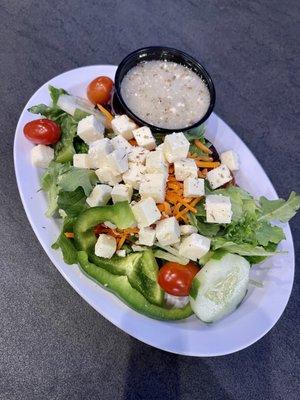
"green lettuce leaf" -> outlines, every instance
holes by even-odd
[[[88,196],[92,190],[93,186],[97,181],[97,177],[94,171],[72,167],[68,171],[61,175],[58,180],[58,186],[64,191],[71,192],[75,191],[78,187],[82,187],[86,196]]]
[[[58,197],[58,208],[64,210],[69,217],[75,217],[77,216],[87,208],[86,201],[86,196],[82,187],[79,187],[73,191],[66,192],[64,191],[59,192]]]
[[[55,162],[51,162],[41,179],[41,186],[42,190],[46,192],[48,199],[48,208],[46,212],[47,217],[51,217],[56,212],[57,208],[57,202],[59,189],[57,185],[58,180],[59,176],[69,170],[70,166],[65,164],[60,164]]]
[[[60,141],[54,146],[55,154],[55,161],[62,163],[68,162],[72,162],[75,151],[73,143],[74,138],[77,132],[77,123],[70,115],[66,114],[65,115],[61,122],[61,131],[62,135]]]
[[[261,215],[258,220],[273,221],[277,220],[283,222],[288,222],[296,213],[300,207],[300,196],[295,193],[296,192],[291,192],[288,200],[286,201],[282,199],[274,200],[269,200],[262,196],[259,201],[261,209]]]
[[[265,257],[274,255],[277,252],[271,251],[267,251],[264,247],[260,246],[254,246],[250,244],[246,243],[242,244],[238,244],[233,242],[227,241],[223,238],[220,237],[212,239],[212,246],[214,250],[220,249],[228,251],[228,252],[238,254],[244,256],[261,256]]]
[[[60,95],[64,94],[68,94],[68,92],[61,88],[56,88],[53,86],[49,85],[48,88],[50,94],[51,100],[52,98],[53,107],[57,106],[57,102]]]

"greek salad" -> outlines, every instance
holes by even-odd
[[[264,197],[256,199],[236,184],[234,175],[242,161],[234,151],[229,149],[219,155],[213,144],[205,140],[205,127],[201,126],[191,131],[164,135],[151,132],[148,126],[138,126],[126,115],[114,115],[110,107],[113,82],[109,77],[98,77],[87,87],[87,99],[79,98],[59,88],[49,87],[51,105],[41,104],[31,107],[28,111],[41,117],[24,125],[24,136],[35,144],[31,151],[32,166],[44,169],[41,180],[41,187],[48,197],[47,217],[62,219],[62,231],[52,247],[61,250],[65,262],[70,265],[78,263],[85,274],[112,292],[136,311],[152,318],[164,320],[180,320],[194,314],[204,322],[214,322],[235,310],[245,297],[250,280],[249,273],[251,266],[277,254],[277,246],[284,238],[283,230],[270,222],[275,221],[288,222],[300,207],[300,197],[293,191],[288,199],[269,200]]]

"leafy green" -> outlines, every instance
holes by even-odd
[[[48,89],[50,94],[51,100],[52,98],[53,107],[57,106],[58,99],[60,95],[64,94],[68,94],[68,92],[61,88],[56,88],[50,85],[49,84]]]
[[[282,222],[287,222],[295,215],[297,211],[300,207],[300,196],[295,193],[296,192],[291,192],[288,200],[286,201],[282,199],[274,200],[269,200],[264,197],[261,197],[259,202],[260,204],[262,214],[259,218],[259,220],[271,221],[278,220]]]
[[[39,114],[58,123],[67,115],[64,111],[56,107],[48,106],[44,104],[38,104],[40,105],[33,106],[28,109],[28,111],[34,114]]]
[[[80,109],[76,109],[74,113],[73,119],[77,122],[78,122],[84,118],[90,115],[91,115],[91,114]]]
[[[78,188],[73,191],[69,191],[69,192],[64,191],[60,191],[58,195],[58,208],[64,210],[69,217],[75,217],[77,216],[83,211],[87,208],[86,201],[86,196],[82,187],[76,187]]]
[[[81,153],[85,154],[88,153],[89,147],[79,136],[76,136],[74,139],[73,143],[76,153]]]
[[[200,286],[200,281],[196,278],[197,279],[193,279],[189,294],[194,300],[196,300]]]
[[[271,256],[277,253],[273,251],[268,251],[263,248],[265,247],[259,246],[254,246],[250,244],[246,243],[242,244],[233,243],[235,242],[226,241],[226,239],[220,237],[218,238],[214,238],[212,241],[212,246],[214,250],[220,249],[225,250],[230,253],[235,253],[244,256],[265,256],[263,257],[270,256]]]
[[[73,142],[75,136],[77,132],[77,123],[70,115],[66,114],[65,115],[61,122],[61,131],[62,135],[60,140],[55,146],[55,160],[62,163],[71,162],[75,153]]]
[[[205,133],[205,128],[204,124],[190,130],[185,133],[185,138],[186,136],[187,140],[191,142],[192,141],[197,139],[205,143],[204,135]]]
[[[256,238],[258,243],[263,246],[267,246],[269,242],[277,244],[282,240],[285,239],[285,236],[282,229],[279,227],[270,225],[269,223],[265,222],[261,222],[258,227],[256,231]]]
[[[48,197],[48,208],[46,214],[49,217],[55,213],[57,209],[57,201],[59,189],[57,185],[58,179],[59,176],[70,168],[68,165],[60,164],[55,162],[51,162],[41,179],[41,184],[42,190],[46,192]]]
[[[82,187],[86,196],[88,196],[97,180],[97,177],[94,171],[72,167],[70,169],[59,177],[58,182],[59,187],[64,191],[70,192],[75,191],[77,187]]]

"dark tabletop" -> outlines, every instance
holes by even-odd
[[[0,4],[1,97],[0,186],[0,251],[1,277],[0,300],[0,399],[102,399],[243,399],[298,399],[300,370],[299,339],[299,270],[296,275],[293,292],[285,312],[275,327],[261,341],[238,353],[218,358],[193,358],[169,354],[141,343],[125,334],[94,311],[68,284],[48,259],[29,225],[19,197],[14,174],[12,152],[14,132],[19,115],[28,99],[44,82],[66,70],[90,64],[118,64],[126,54],[139,47],[150,45],[168,45],[184,50],[202,61],[214,79],[217,92],[216,112],[236,131],[258,158],[281,196],[287,196],[292,189],[299,191],[299,52],[299,1],[196,0],[142,1],[30,1],[3,0]],[[291,223],[296,247],[299,251],[299,218]]]

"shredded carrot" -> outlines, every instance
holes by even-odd
[[[164,210],[167,215],[170,215],[171,211],[171,207],[169,203],[165,201],[164,204],[164,206],[165,210]]]
[[[195,212],[193,213],[197,212],[197,210],[184,200],[182,200],[180,201],[182,205],[183,205],[190,211]]]
[[[74,233],[72,232],[65,232],[64,234],[66,238],[71,239],[69,238],[74,238]]]
[[[171,189],[173,189],[177,191],[178,190],[182,189],[183,185],[181,182],[173,181],[175,182],[168,182],[168,187]]]
[[[196,206],[198,202],[202,199],[202,197],[198,197],[198,198],[193,199],[191,203],[191,206],[194,207]]]
[[[111,128],[111,122],[114,117],[113,116],[108,110],[101,105],[99,104],[97,104],[98,109],[99,109],[104,116],[105,118],[105,125],[107,128]]]
[[[203,178],[203,179],[207,176],[203,174],[202,171],[198,171],[198,176],[199,178]]]
[[[220,166],[220,162],[213,162],[201,161],[197,161],[196,159],[196,164],[198,167],[205,168],[215,168],[219,166]]]
[[[164,212],[165,211],[165,207],[164,203],[159,203],[161,204],[157,204],[157,208],[158,208],[160,212]]]
[[[138,144],[135,138],[133,138],[129,140],[129,143],[133,146],[138,146]]]
[[[127,238],[127,236],[125,233],[119,240],[117,245],[117,249],[120,249],[123,245]]]
[[[212,154],[212,151],[199,140],[197,139],[196,138],[195,142],[194,142],[197,147],[205,153],[208,154]]]

